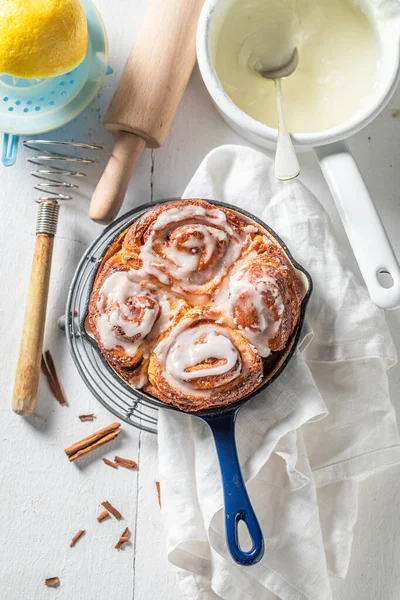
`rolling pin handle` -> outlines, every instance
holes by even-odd
[[[90,218],[95,221],[102,224],[109,224],[117,215],[123,202],[134,166],[142,153],[146,146],[146,142],[140,137],[132,133],[126,132],[119,132],[116,137],[112,153],[105,170],[92,196],[89,213]]]

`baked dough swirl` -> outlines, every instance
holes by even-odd
[[[174,404],[184,411],[195,411],[233,402],[250,392],[261,383],[263,375],[263,362],[257,351],[239,331],[229,327],[226,319],[218,310],[208,306],[191,308],[179,321],[175,321],[161,336],[150,357],[148,372],[150,384],[146,389],[152,394],[165,402]]]
[[[124,248],[138,260],[136,266],[157,282],[169,287],[174,293],[181,294],[193,304],[204,304],[210,302],[214,293],[256,233],[255,229],[235,213],[224,208],[217,208],[202,200],[183,200],[160,205],[147,212],[131,227],[124,241]]]
[[[150,351],[158,336],[179,313],[188,309],[189,305],[182,299],[172,296],[168,291],[149,282],[141,279],[139,272],[129,267],[128,263],[122,262],[120,252],[108,261],[97,279],[91,295],[89,315],[90,329],[102,353],[113,368],[134,387],[142,387],[147,380],[147,365]]]
[[[257,236],[252,247],[258,252],[250,252],[248,260],[231,275],[229,282],[229,293],[228,312],[232,316],[234,323],[257,349],[261,357],[267,357],[273,352],[279,351],[284,349],[298,322],[301,308],[301,294],[300,285],[293,268],[283,253],[276,245]]]

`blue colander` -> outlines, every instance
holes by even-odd
[[[99,13],[90,0],[81,0],[87,19],[89,37],[87,53],[83,62],[74,70],[61,76],[39,80],[22,79],[4,75],[0,76],[0,129],[4,134],[2,161],[5,166],[14,165],[16,158],[19,135],[34,135],[53,130],[66,124],[82,112],[95,97],[101,86],[108,67],[108,52],[106,31]]]

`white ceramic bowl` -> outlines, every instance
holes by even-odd
[[[239,134],[260,146],[270,148],[276,143],[278,131],[252,118],[234,104],[221,85],[212,63],[211,53],[212,41],[218,36],[219,24],[226,6],[230,4],[232,0],[206,0],[200,16],[197,32],[197,55],[200,71],[205,84],[219,111],[223,117]],[[380,38],[381,52],[380,84],[370,99],[368,103],[349,119],[338,126],[320,132],[295,134],[291,136],[297,149],[308,149],[342,140],[356,133],[372,121],[381,111],[388,102],[393,94],[400,78],[400,8],[399,18],[388,21],[386,25],[377,19],[377,30]]]
[[[361,175],[353,158],[343,140],[358,132],[375,118],[388,103],[400,79],[400,3],[398,8],[389,7],[395,14],[390,18],[384,19],[380,17],[375,6],[371,6],[371,17],[375,22],[380,41],[381,54],[379,83],[369,102],[345,122],[333,128],[321,132],[293,134],[292,139],[297,150],[310,150],[314,148],[338,210],[372,300],[380,307],[388,309],[400,306],[400,269],[384,228]],[[202,78],[218,110],[227,123],[238,133],[251,142],[265,148],[274,148],[278,131],[252,118],[235,105],[222,87],[212,62],[212,44],[216,36],[226,7],[232,0],[206,0],[199,19],[197,34],[197,57]],[[382,285],[380,277],[381,272],[390,272],[392,285],[388,288]]]

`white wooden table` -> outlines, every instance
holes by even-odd
[[[39,600],[56,597],[61,600],[108,600],[112,598],[139,600],[179,600],[181,595],[165,556],[162,524],[155,486],[157,478],[157,437],[123,424],[123,433],[105,453],[96,453],[81,465],[70,464],[62,451],[67,445],[115,419],[95,399],[85,387],[70,358],[64,335],[57,327],[57,319],[64,311],[68,287],[78,261],[87,246],[102,229],[86,217],[90,194],[104,167],[112,145],[112,137],[102,128],[102,119],[131,46],[141,23],[147,0],[95,0],[107,26],[110,45],[110,63],[116,72],[107,78],[99,96],[77,120],[46,139],[76,140],[103,145],[98,164],[88,169],[88,177],[74,203],[62,207],[55,249],[45,342],[45,347],[51,349],[70,405],[62,409],[51,396],[45,383],[41,382],[37,415],[26,420],[12,413],[10,402],[33,245],[37,208],[26,150],[21,149],[15,166],[9,169],[1,168],[1,303],[0,308],[1,352],[0,487],[0,529],[1,533],[0,598],[6,600]],[[332,582],[335,600],[399,599],[400,552],[400,467],[395,467],[365,481],[360,486],[360,506],[350,570],[346,581]],[[245,143],[225,125],[215,111],[200,78],[199,71],[195,70],[165,146],[154,152],[146,151],[136,167],[123,210],[148,201],[180,194],[201,160],[209,150],[223,143]],[[396,250],[400,257],[400,200],[400,122],[390,110],[400,107],[400,92],[373,124],[350,142]],[[332,215],[339,236],[344,234],[313,154],[304,154],[300,158],[303,179]],[[119,455],[139,461],[139,471],[112,470],[99,459],[104,454],[112,458],[117,450]],[[96,521],[102,500],[108,500],[122,512],[125,521],[110,519],[100,524]],[[400,406],[400,370],[397,366],[389,373],[394,403]],[[131,541],[123,552],[115,551],[114,546],[126,525],[132,530]],[[397,342],[400,347],[400,310],[387,315]],[[58,575],[62,583],[57,590],[45,589],[44,578]],[[73,549],[69,548],[71,538],[80,528],[88,531]],[[93,411],[96,415],[95,423],[81,423],[77,415]]]

